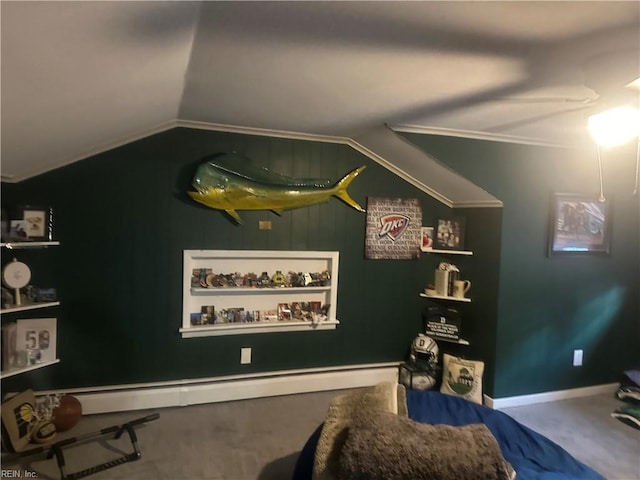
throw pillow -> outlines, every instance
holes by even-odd
[[[484,424],[475,424],[458,427],[452,426],[423,424],[404,417],[384,412],[378,412],[368,415],[356,414],[349,429],[339,459],[338,480],[452,480],[508,480],[513,478],[514,470],[504,458],[495,438]]]
[[[468,360],[450,355],[445,353],[443,356],[443,374],[440,392],[443,393],[460,397],[478,404],[483,404],[482,389],[482,380],[484,368],[484,362]]]

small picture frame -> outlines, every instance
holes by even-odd
[[[550,217],[548,255],[570,255],[609,254],[610,244],[611,217],[610,212],[611,205],[607,200],[600,199],[597,195],[575,194],[552,194]]]
[[[28,241],[39,241],[52,240],[52,209],[48,207],[26,205],[18,208],[18,210],[15,221],[21,222],[26,234]]]
[[[465,219],[461,217],[439,219],[438,221],[434,245],[436,249],[451,250],[463,250],[464,246],[465,224]]]
[[[277,313],[277,317],[278,321],[291,321],[292,319],[292,311],[289,304],[287,303],[279,303],[278,306]]]
[[[434,244],[434,232],[435,228],[433,226],[421,227],[421,242],[420,247],[421,251],[429,251],[433,250]]]
[[[216,322],[217,317],[216,313],[215,306],[211,305],[206,305],[201,307],[201,315],[200,324],[204,325],[217,323]]]

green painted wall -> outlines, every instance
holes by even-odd
[[[276,216],[270,212],[240,212],[246,224],[238,227],[222,213],[199,206],[185,197],[196,165],[205,156],[234,150],[275,171],[294,176],[339,178],[360,164],[368,167],[351,185],[348,192],[364,207],[367,196],[418,198],[422,204],[424,225],[432,225],[438,217],[449,216],[452,211],[348,146],[178,128],[150,137],[13,185],[3,184],[3,207],[25,202],[55,207],[55,237],[61,241],[61,247],[19,254],[32,267],[35,285],[57,287],[62,306],[46,312],[40,311],[28,316],[54,315],[58,317],[60,364],[6,379],[1,383],[5,392],[31,388],[37,390],[161,381],[267,371],[404,360],[413,337],[420,329],[424,300],[417,295],[433,277],[432,271],[442,259],[435,255],[423,255],[420,260],[384,261],[364,260],[365,216],[336,199]],[[182,325],[182,251],[188,249],[339,250],[340,266],[337,316],[342,322],[335,331],[279,333],[182,339],[177,329]],[[491,394],[495,356],[498,273],[502,210],[496,209],[466,209],[468,246],[476,255],[459,261],[465,275],[473,281],[474,303],[465,306],[464,334],[473,344],[459,353],[487,360],[486,387]],[[239,365],[240,347],[253,347],[253,364]],[[273,221],[272,231],[258,231],[257,222],[265,218]],[[3,315],[3,323],[20,315]]]
[[[525,394],[617,382],[623,370],[640,363],[639,253],[639,197],[633,195],[636,152],[634,144],[603,152],[604,193],[613,206],[611,255],[607,256],[569,257],[548,257],[546,253],[551,193],[599,193],[596,148],[580,150],[528,146],[448,137],[406,134],[408,139],[504,202],[502,226],[495,382],[494,393],[497,398]],[[579,368],[572,366],[573,349],[584,349],[584,366]]]

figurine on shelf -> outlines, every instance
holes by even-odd
[[[269,287],[271,283],[270,277],[269,276],[267,272],[266,271],[261,273],[263,274],[260,276],[258,286],[261,287]]]
[[[286,283],[286,278],[284,274],[283,274],[281,270],[277,270],[276,272],[271,279],[273,286],[278,287],[284,287]]]

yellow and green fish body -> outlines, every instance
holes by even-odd
[[[225,211],[239,223],[243,223],[236,210],[271,210],[277,213],[287,210],[324,202],[335,196],[359,211],[366,211],[350,197],[347,191],[348,185],[365,169],[364,165],[350,172],[334,185],[330,185],[326,179],[298,179],[273,173],[262,167],[255,166],[242,157],[235,155],[226,155],[206,161],[199,167],[193,181],[193,185],[196,190],[187,193],[192,199],[210,208]]]

